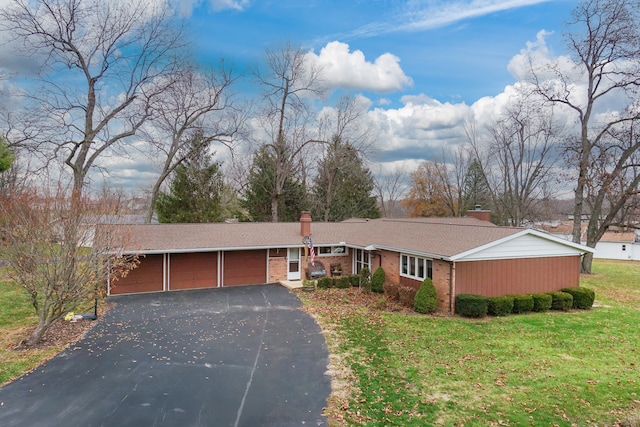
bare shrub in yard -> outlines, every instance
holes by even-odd
[[[402,286],[398,288],[399,294],[399,301],[402,305],[413,309],[414,305],[414,301],[417,290],[412,287],[408,286]]]
[[[96,298],[104,291],[107,280],[116,280],[137,265],[137,256],[118,256],[118,250],[123,244],[124,236],[118,234],[115,225],[104,224],[96,228],[97,223],[104,220],[106,215],[118,213],[118,199],[104,196],[99,199],[91,199],[76,192],[69,193],[60,187],[55,193],[46,192],[42,194],[35,190],[13,195],[0,203],[0,234],[2,238],[0,248],[0,258],[9,263],[8,275],[27,292],[38,317],[38,325],[24,342],[25,346],[37,345],[51,325],[67,313]]]

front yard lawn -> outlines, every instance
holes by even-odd
[[[529,426],[640,426],[640,335],[637,330],[640,323],[640,263],[595,261],[595,274],[583,277],[583,285],[595,289],[597,306],[588,311],[555,312],[515,315],[474,320],[451,316],[429,316],[376,311],[357,303],[365,300],[358,291],[333,289],[302,296],[306,307],[318,320],[325,331],[332,354],[332,369],[338,373],[337,387],[327,411],[333,425],[358,425]],[[381,296],[370,297],[369,307],[379,306]]]

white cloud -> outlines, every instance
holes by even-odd
[[[210,0],[212,8],[216,11],[226,10],[228,9],[240,11],[244,10],[251,2],[248,0]]]
[[[400,90],[413,84],[412,79],[406,75],[399,65],[400,59],[390,53],[386,53],[376,58],[374,62],[367,61],[363,52],[359,50],[351,52],[348,44],[334,41],[328,43],[317,55],[311,50],[307,55],[307,59],[316,65],[322,67],[325,83],[332,88],[339,87],[347,89],[366,90],[377,92],[390,92]]]
[[[483,16],[494,13],[548,2],[554,0],[456,0],[454,1],[415,1],[407,2],[399,13],[384,22],[374,22],[361,27],[352,32],[350,36],[361,37],[368,37],[401,31],[415,32],[445,27],[466,20]]]

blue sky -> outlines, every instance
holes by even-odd
[[[298,44],[317,53],[330,42],[338,41],[347,45],[350,52],[361,51],[369,63],[386,53],[396,56],[400,67],[413,83],[400,90],[381,92],[361,91],[373,100],[384,98],[396,106],[401,96],[423,94],[443,102],[463,102],[471,104],[483,96],[494,96],[515,80],[507,69],[508,62],[543,30],[554,32],[546,41],[554,49],[562,49],[561,36],[565,22],[576,2],[563,0],[549,1],[529,0],[483,1],[405,1],[385,0],[351,1],[319,0],[242,1],[223,0],[198,2],[187,17],[195,42],[195,53],[202,62],[214,61],[222,57],[241,68],[259,63],[265,49],[287,42]]]

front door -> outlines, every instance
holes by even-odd
[[[301,264],[300,260],[301,256],[301,252],[300,248],[288,248],[288,263],[287,280],[301,280]]]

